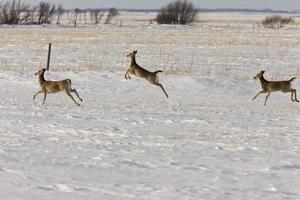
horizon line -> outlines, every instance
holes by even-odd
[[[201,12],[213,12],[217,11],[222,12],[262,12],[281,13],[300,13],[300,10],[281,10],[266,8],[259,9],[251,8],[197,8],[195,9]],[[114,8],[121,11],[146,11],[144,12],[151,11],[158,11],[161,9],[159,8],[150,9],[144,8],[122,8],[108,7],[104,7],[102,8],[78,8],[81,10],[108,10],[112,8]],[[79,9],[77,8],[72,8],[68,9],[64,9],[66,10],[70,10]]]

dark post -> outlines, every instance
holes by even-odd
[[[51,43],[49,43],[48,51],[48,55],[47,66],[47,71],[49,71],[50,64],[51,52]]]

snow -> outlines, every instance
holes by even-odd
[[[263,106],[263,97],[259,97],[255,102],[251,100],[259,88],[258,81],[237,81],[225,78],[219,79],[195,76],[161,75],[161,81],[171,97],[167,99],[159,88],[148,84],[140,79],[125,80],[122,73],[110,71],[102,72],[67,72],[62,74],[57,72],[47,72],[47,78],[54,79],[58,77],[72,79],[73,87],[77,89],[84,101],[79,108],[63,93],[48,95],[46,104],[42,106],[42,94],[34,101],[29,100],[38,89],[36,77],[30,72],[21,73],[1,71],[0,76],[6,87],[1,92],[2,100],[0,104],[1,116],[0,179],[0,196],[4,199],[52,199],[53,195],[57,199],[225,199],[299,199],[300,166],[299,161],[300,122],[300,106],[290,101],[288,95],[278,93],[271,95],[267,106]]]
[[[278,92],[271,94],[266,106],[263,105],[265,94],[252,101],[252,97],[260,90],[260,83],[251,78],[264,67],[267,79],[278,80],[298,76],[299,29],[270,30],[262,29],[254,31],[248,27],[197,27],[139,26],[82,27],[77,29],[62,27],[16,27],[8,27],[1,30],[0,82],[1,86],[0,95],[0,200],[84,199],[127,200],[150,200],[247,199],[300,199],[300,105],[290,101],[290,95]],[[39,89],[37,78],[33,73],[45,65],[44,57],[48,41],[54,41],[52,67],[46,74],[46,79],[55,80],[70,78],[73,86],[84,100],[78,108],[64,92],[48,95],[45,105],[41,105],[43,94],[31,99]],[[128,64],[125,54],[138,48],[137,62],[149,70],[162,69],[168,73],[160,73],[160,81],[171,98],[166,98],[160,88],[149,84],[144,80],[134,77],[130,81],[123,78]],[[193,59],[193,70],[185,72],[169,70],[175,62],[177,67],[190,65]],[[300,84],[296,78],[292,86],[299,90]],[[102,58],[94,58],[97,53]],[[96,67],[89,68],[90,63]]]

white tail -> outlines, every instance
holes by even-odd
[[[293,89],[291,86],[291,82],[296,78],[294,77],[289,80],[283,81],[267,81],[264,77],[263,75],[265,71],[260,71],[254,78],[255,80],[259,79],[261,84],[262,90],[263,91],[257,92],[259,93],[255,96],[254,96],[252,100],[256,99],[256,97],[260,94],[264,93],[268,93],[265,99],[265,101],[264,105],[266,105],[267,100],[270,95],[271,92],[280,91],[286,93],[291,93],[291,100],[294,101],[299,102],[297,98],[296,89]]]
[[[125,78],[128,79],[128,78],[131,79],[130,74],[143,78],[145,78],[149,83],[160,87],[168,99],[168,95],[163,86],[159,83],[157,73],[162,72],[161,70],[158,70],[154,72],[151,72],[139,66],[136,62],[135,56],[137,52],[138,51],[133,51],[133,52],[127,55],[127,57],[130,57],[131,61],[129,68],[125,74]]]
[[[76,90],[71,88],[71,81],[72,80],[68,79],[57,81],[49,81],[45,80],[44,75],[46,69],[44,68],[35,73],[35,75],[39,76],[39,82],[41,90],[36,93],[33,97],[33,101],[37,95],[41,93],[44,93],[43,105],[45,102],[47,94],[54,93],[61,91],[65,91],[68,96],[73,100],[76,105],[80,106],[80,104],[76,102],[72,95],[71,96],[71,92],[76,94],[76,95],[80,101],[83,101],[79,96]]]

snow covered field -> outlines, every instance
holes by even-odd
[[[115,26],[83,27],[77,29],[57,27],[1,27],[0,34],[0,97],[0,200],[78,199],[131,200],[150,200],[247,199],[288,199],[295,200],[300,198],[300,104],[292,103],[289,94],[275,93],[270,96],[267,106],[263,106],[264,94],[254,101],[250,100],[260,89],[259,83],[251,79],[260,69],[265,69],[267,79],[287,79],[293,76],[299,77],[292,85],[300,91],[299,55],[300,51],[300,29],[291,28],[277,31],[262,29],[252,30],[252,26],[217,26],[209,24],[202,24],[191,27],[144,25],[119,27]],[[48,95],[46,104],[42,106],[42,94],[33,102],[32,97],[38,90],[37,78],[32,74],[45,64],[48,41],[53,43],[52,71],[46,73],[46,78],[53,80],[69,78],[84,100],[79,108],[63,93]],[[160,80],[169,94],[168,100],[159,88],[151,85],[140,79],[124,80],[124,74],[129,62],[124,55],[134,49],[138,50],[137,61],[149,70],[163,69],[168,73],[160,74]]]

